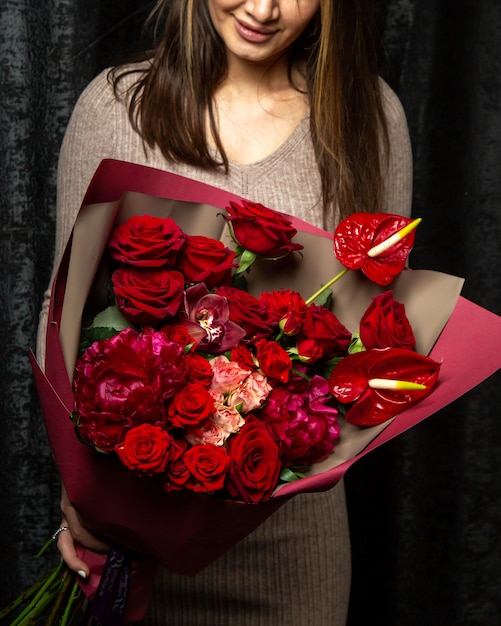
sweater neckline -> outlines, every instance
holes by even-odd
[[[258,171],[264,169],[269,170],[274,164],[282,162],[283,158],[295,148],[299,142],[303,140],[305,135],[309,132],[309,116],[302,119],[283,143],[274,151],[262,159],[252,163],[248,163],[244,164],[229,160],[229,164],[230,170],[244,173],[254,171]],[[214,155],[219,155],[214,149]]]

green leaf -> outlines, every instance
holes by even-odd
[[[360,337],[359,333],[354,333],[356,334],[353,334],[351,342],[348,348],[348,353],[350,354],[354,354],[360,352],[367,350],[366,349],[360,338]]]
[[[232,280],[232,286],[243,291],[248,291],[248,282],[246,278],[243,274],[239,273],[237,273],[233,275]]]
[[[332,292],[329,288],[317,296],[313,302],[317,305],[322,307],[329,308],[332,298]]]
[[[257,257],[256,253],[250,251],[246,249],[242,253],[240,260],[238,269],[236,271],[237,274],[241,273],[245,271],[253,264]]]
[[[285,468],[281,470],[279,478],[280,482],[284,483],[288,483],[293,482],[299,479],[304,478],[305,474],[299,470],[297,471],[291,468]]]
[[[134,327],[122,314],[116,305],[112,305],[96,315],[90,327],[111,328],[118,332],[127,328]]]
[[[233,241],[237,244],[236,245],[234,248],[235,255],[236,257],[240,257],[243,253],[246,250],[239,244],[238,244],[234,238],[235,237],[232,237]]]
[[[328,380],[331,374],[334,369],[344,357],[333,357],[325,362],[322,366],[320,374]]]
[[[80,339],[80,354],[82,353],[95,342],[110,338],[127,328],[135,328],[135,326],[124,317],[116,305],[112,305],[96,315],[91,325],[82,329]]]

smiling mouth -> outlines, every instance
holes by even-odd
[[[247,41],[255,43],[262,43],[267,41],[272,38],[277,31],[276,30],[270,31],[256,30],[249,26],[241,22],[236,18],[234,18],[235,23],[235,27],[238,33],[241,37]]]

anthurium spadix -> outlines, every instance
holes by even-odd
[[[332,372],[329,381],[330,392],[339,402],[351,405],[345,416],[347,422],[360,426],[373,426],[384,422],[400,413],[407,408],[426,397],[432,390],[436,383],[439,374],[440,364],[425,356],[412,351],[400,348],[385,348],[364,351],[349,355],[340,361]]]
[[[356,270],[360,269],[368,278],[379,285],[386,286],[404,269],[409,254],[414,244],[415,229],[422,219],[412,220],[402,216],[383,213],[355,213],[340,222],[334,233],[334,250],[337,260],[348,269]]]

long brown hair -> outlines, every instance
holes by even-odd
[[[388,135],[379,86],[377,55],[370,0],[320,0],[319,11],[302,35],[294,44],[289,59],[289,76],[292,84],[292,66],[303,71],[310,104],[310,120],[311,134],[321,179],[324,208],[338,205],[342,217],[356,211],[381,211],[383,182],[389,150]],[[144,55],[149,61],[132,87],[129,113],[132,124],[150,147],[157,146],[167,159],[206,168],[230,167],[217,131],[213,102],[214,90],[226,76],[227,66],[224,44],[213,27],[206,0],[159,0],[148,19],[145,28],[153,32],[154,48]],[[133,70],[116,67],[111,74],[116,93],[121,78]],[[213,136],[220,158],[216,159],[206,142],[208,129]],[[207,112],[210,129],[206,128]]]

